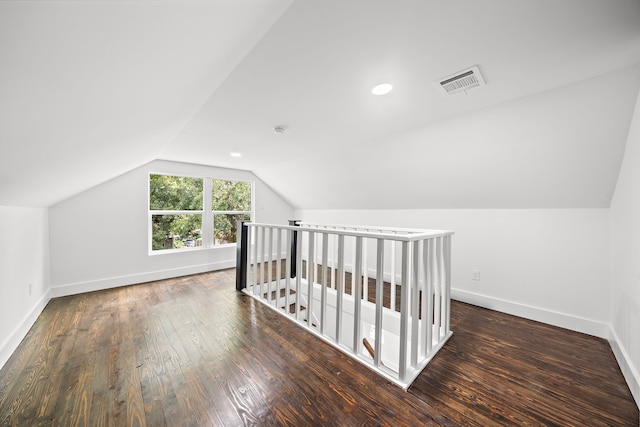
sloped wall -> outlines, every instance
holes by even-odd
[[[638,405],[640,406],[640,96],[639,96],[630,128],[624,158],[610,210],[611,230],[611,299],[612,347]]]
[[[148,172],[157,172],[255,181],[255,198],[256,220],[262,222],[284,223],[293,213],[292,208],[251,172],[165,161],[154,161],[55,205],[50,208],[51,250],[51,283],[53,296],[58,296],[173,277],[235,266],[235,247],[212,248],[179,253],[148,254]]]
[[[255,170],[258,174],[300,209],[515,209],[552,209],[609,208],[623,155],[628,130],[640,83],[640,66],[628,69],[528,96],[390,134],[381,133],[375,139],[319,144],[307,148],[302,143],[309,161],[295,161],[284,171],[271,163]],[[472,91],[468,97],[451,97],[449,102],[465,104],[475,98]],[[394,121],[393,116],[379,116],[380,121]],[[334,126],[323,126],[329,131],[335,131]]]
[[[609,297],[609,245],[607,209],[459,209],[415,210],[296,210],[296,218],[306,221],[339,224],[358,224],[453,230],[452,253],[452,297],[459,300],[601,337],[608,338],[610,313],[607,301]],[[480,270],[480,281],[472,280],[472,270]]]

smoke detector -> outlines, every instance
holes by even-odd
[[[286,128],[283,126],[277,126],[273,128],[274,133],[279,134],[283,134],[285,132]]]
[[[453,95],[454,94],[463,92],[465,93],[472,89],[486,85],[485,81],[477,65],[449,76],[440,79],[434,83],[443,94]]]

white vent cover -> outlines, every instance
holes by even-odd
[[[472,89],[486,84],[477,66],[473,66],[473,67],[443,78],[435,82],[434,83],[443,94],[451,95],[462,92],[466,92]]]

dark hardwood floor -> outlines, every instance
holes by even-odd
[[[262,304],[235,290],[234,269],[54,299],[53,298],[0,374],[0,425],[121,426],[136,425],[221,426],[254,425],[328,426],[423,425],[479,425],[638,426],[638,411],[606,340],[596,338],[453,301],[451,322],[454,335],[407,392],[387,382]]]

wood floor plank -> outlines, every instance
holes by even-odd
[[[638,426],[639,411],[625,383],[607,341],[453,301],[451,323],[454,334],[406,393],[271,309],[235,289],[235,271],[227,270],[54,299],[50,302],[14,354],[0,372],[0,426],[45,425],[233,426],[240,425],[406,426],[491,425]]]
[[[49,306],[53,306],[54,310],[45,310],[39,317],[43,322],[37,321],[20,345],[11,357],[15,362],[11,364],[7,363],[2,371],[4,375],[0,375],[0,400],[3,404],[4,411],[0,411],[0,425],[7,425],[12,418],[17,418],[17,411],[22,407],[22,412],[27,412],[32,400],[31,395],[38,395],[47,377],[50,373],[50,368],[43,365],[51,361],[46,355],[55,353],[57,338],[58,330],[55,326],[64,323],[65,310],[55,310],[56,302],[50,302]],[[35,377],[34,370],[41,366],[45,379]],[[27,389],[33,385],[33,390]],[[30,377],[33,382],[28,381]]]
[[[41,341],[42,358],[46,360],[49,365],[46,374],[40,381],[41,388],[33,395],[42,397],[33,423],[37,425],[50,423],[55,418],[56,408],[61,404],[60,394],[65,392],[63,383],[68,377],[68,366],[67,362],[73,353],[73,349],[75,345],[75,339],[71,339],[74,330],[68,328],[72,314],[77,308],[76,304],[58,305],[59,300],[52,300],[45,310],[51,309],[53,313],[59,314],[49,326],[52,339]]]

